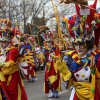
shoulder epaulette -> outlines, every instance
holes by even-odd
[[[97,50],[92,51],[91,54],[91,55],[96,56],[99,52],[100,54],[100,51],[96,49]]]
[[[14,46],[8,46],[10,47],[6,48],[6,52],[8,52],[13,49],[18,48]]]

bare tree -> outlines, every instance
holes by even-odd
[[[47,24],[47,21],[50,25],[50,20],[53,20],[55,18],[54,13],[52,7],[51,0],[0,0],[0,17],[3,18],[8,18],[14,22],[17,22],[23,25],[25,30],[26,27],[28,22],[29,23],[32,25],[37,24],[35,25],[39,26],[43,24]],[[70,14],[72,10],[68,9],[71,8],[71,6],[61,7],[64,6],[65,5],[62,5],[62,6],[59,6],[59,16],[66,15]],[[60,0],[56,0],[55,5],[58,6],[59,4],[59,2],[56,2]],[[33,28],[35,27],[30,28],[32,29],[33,32],[34,30]]]

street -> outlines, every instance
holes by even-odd
[[[48,94],[45,94],[43,91],[44,76],[44,74],[42,73],[38,73],[37,76],[37,80],[34,82],[32,82],[24,81],[26,91],[28,96],[28,100],[69,100],[70,93],[71,91],[70,90],[66,90],[64,87],[63,82],[62,85],[62,90],[63,91],[59,92],[59,98],[48,98]]]

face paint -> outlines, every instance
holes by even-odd
[[[19,40],[20,36],[14,36],[12,40],[12,44],[15,46],[19,44]]]
[[[86,53],[87,49],[86,44],[85,46],[85,42],[76,42],[78,43],[74,43],[75,49],[79,55],[84,55]]]
[[[10,42],[4,41],[1,43],[1,47],[4,49],[9,46]]]

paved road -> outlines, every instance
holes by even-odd
[[[28,100],[69,100],[70,93],[71,91],[65,89],[62,83],[62,92],[59,93],[59,98],[55,99],[56,98],[50,98],[46,97],[49,95],[45,94],[44,95],[43,89],[43,85],[44,75],[40,73],[41,74],[38,74],[37,78],[38,78],[36,82],[30,82],[24,81],[25,85],[25,88],[28,96]]]

